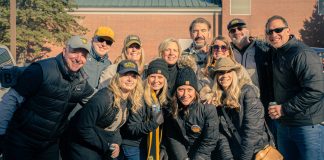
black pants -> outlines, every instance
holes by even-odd
[[[8,130],[6,138],[5,137],[4,158],[6,160],[59,160],[59,149],[57,141],[49,141],[39,140],[35,138],[28,136],[22,132],[18,130]]]

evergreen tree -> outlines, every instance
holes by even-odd
[[[307,45],[314,47],[324,47],[324,15],[321,14],[318,9],[319,9],[317,3],[314,7],[314,9],[312,15],[309,19],[304,21],[304,29],[302,29],[300,30],[301,38]]]
[[[17,63],[31,62],[41,58],[47,52],[51,49],[43,46],[47,43],[61,45],[72,35],[77,34],[85,34],[88,30],[80,25],[77,21],[83,17],[72,15],[67,13],[73,11],[77,7],[75,2],[70,0],[16,0],[17,2],[16,6],[17,12],[16,28],[17,36]],[[9,20],[10,16],[9,11],[10,0],[2,0],[0,3],[0,43],[9,46],[10,40],[10,35],[9,31],[10,27]]]

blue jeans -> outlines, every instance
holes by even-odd
[[[118,160],[146,160],[146,155],[144,150],[143,150],[139,147],[125,145],[121,145],[121,152],[119,158],[118,156]]]
[[[278,146],[280,151],[283,155],[286,160],[324,160],[324,126],[319,124],[310,126],[286,126],[282,124],[277,124],[277,138]]]

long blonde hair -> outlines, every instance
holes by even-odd
[[[240,108],[239,100],[240,92],[240,88],[238,84],[238,79],[237,75],[235,71],[231,71],[230,73],[232,76],[232,82],[230,86],[229,86],[227,90],[224,90],[222,86],[219,84],[218,80],[219,74],[216,73],[214,81],[216,81],[215,82],[212,88],[212,92],[214,93],[214,97],[212,101],[212,104],[216,106],[223,105],[224,105],[231,108],[238,109]]]
[[[233,81],[229,87],[226,91],[221,88],[223,87],[219,84],[218,79],[218,75],[216,74],[214,78],[214,84],[212,88],[213,97],[212,100],[212,104],[216,106],[223,105],[227,106],[228,107],[236,109],[238,111],[240,108],[239,100],[241,92],[241,88],[246,84],[247,84],[253,87],[253,88],[259,97],[259,90],[253,83],[249,75],[244,67],[240,65],[240,68],[237,69],[231,72]]]
[[[144,82],[145,87],[144,88],[144,99],[146,104],[150,107],[153,105],[153,101],[151,96],[152,94],[152,89],[150,85],[149,86],[148,77]],[[157,95],[157,97],[161,106],[162,106],[166,105],[167,101],[167,97],[168,89],[167,80],[164,76],[164,85],[159,95]]]
[[[141,76],[137,75],[136,78],[137,79],[136,86],[131,92],[128,96],[128,99],[130,99],[132,104],[131,110],[134,112],[138,112],[136,111],[143,106],[142,98],[143,96],[143,88]],[[113,76],[108,87],[113,93],[114,95],[114,106],[116,106],[119,108],[121,108],[121,104],[120,104],[122,97],[122,92],[120,88],[120,83],[119,78],[120,80],[120,75],[119,73],[115,73],[117,74]]]

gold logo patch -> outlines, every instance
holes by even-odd
[[[231,24],[235,24],[239,22],[239,20],[233,20],[231,23]]]
[[[157,70],[157,73],[160,74],[161,74],[161,70]]]
[[[193,125],[192,124],[191,129],[194,133],[200,133],[201,132],[201,128],[197,125]]]
[[[125,68],[136,68],[136,65],[135,64],[131,62],[128,62],[123,65]]]
[[[87,39],[83,38],[81,38],[81,40],[83,44],[87,44]]]
[[[185,85],[190,85],[190,82],[189,81],[185,81]]]

